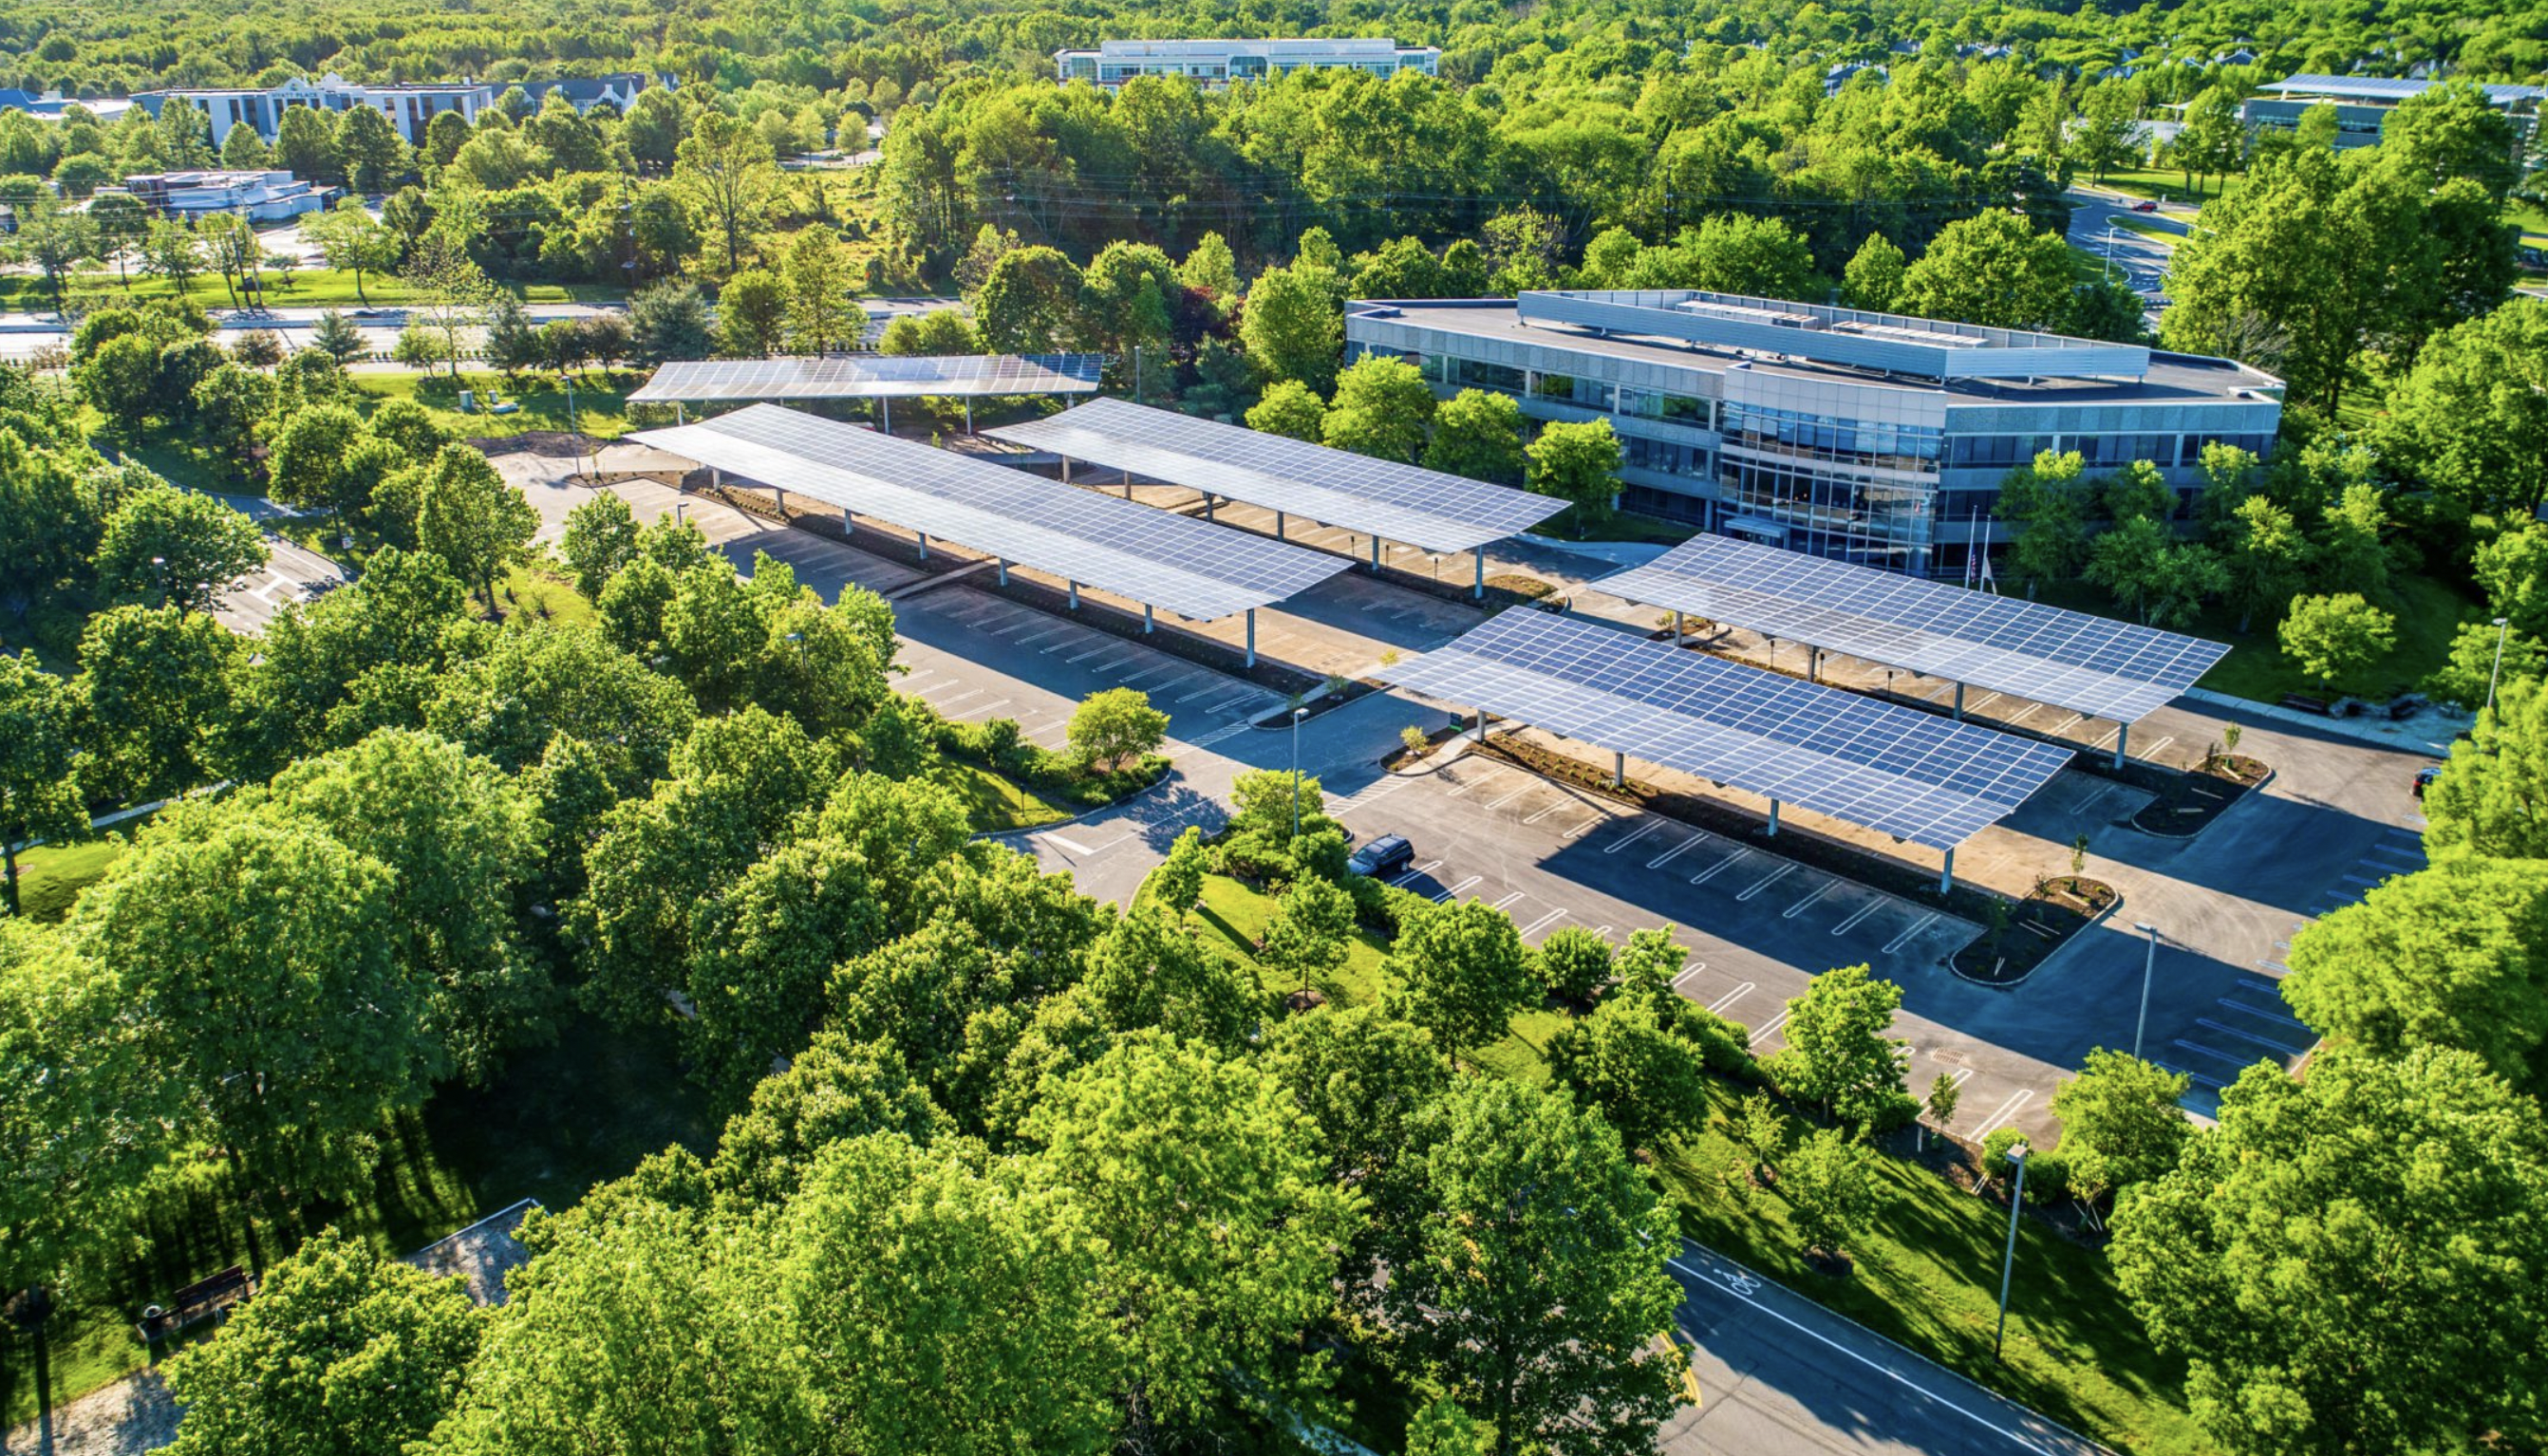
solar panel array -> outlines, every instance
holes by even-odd
[[[1608,626],[1533,609],[1513,609],[1437,650],[1375,674],[1394,684],[1838,818],[1937,850],[1949,850],[2014,809],[2070,760],[2064,750],[1654,642]]]
[[[748,479],[897,524],[1194,619],[1212,620],[1291,596],[1347,568],[1338,558],[1067,487],[965,456],[774,406],[757,405],[701,423],[633,432],[631,438]]]
[[[918,356],[862,355],[743,360],[678,361],[662,364],[648,382],[628,396],[629,402],[683,403],[943,396],[993,396],[1093,393],[1108,357],[1099,353],[1043,355]]]
[[[2130,724],[2187,689],[2228,652],[2228,647],[2199,638],[1720,536],[1700,534],[1650,563],[1597,581],[1597,590],[1632,601],[1674,609],[1919,674],[1937,677]]]
[[[1523,531],[1565,508],[1561,500],[1111,399],[1097,399],[1042,420],[985,430],[993,438],[1206,491],[1319,522],[1441,552],[1465,551]]]

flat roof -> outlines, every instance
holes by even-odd
[[[946,396],[994,396],[1092,393],[1097,389],[1108,356],[1097,354],[921,356],[862,354],[857,355],[741,360],[674,361],[661,365],[646,383],[627,397],[630,402],[686,403]]]
[[[2070,762],[2070,752],[1670,646],[1613,626],[1528,607],[1511,609],[1439,649],[1373,674],[1395,685],[1530,724],[1554,733],[1947,852],[2011,811]]]
[[[1336,557],[1071,488],[956,453],[771,405],[756,405],[697,424],[632,432],[631,438],[762,484],[885,520],[1195,620],[1212,620],[1293,596],[1350,566]]]
[[[2151,350],[2140,379],[2100,378],[1977,379],[1911,379],[1873,369],[1768,356],[1728,345],[1524,319],[1510,299],[1472,300],[1360,300],[1348,305],[1348,326],[1360,319],[1401,323],[1491,340],[1529,344],[1663,366],[1718,373],[1738,365],[1776,376],[1921,390],[1945,396],[1952,403],[1977,405],[2240,402],[2281,388],[2281,381],[2230,360]]]
[[[2227,654],[2228,647],[2208,640],[1718,535],[1701,534],[1643,566],[1594,581],[1592,589],[1642,604],[1681,611],[1910,672],[1958,682],[2130,725],[2185,690]]]
[[[988,429],[993,438],[1229,497],[1234,500],[1439,552],[1466,551],[1511,536],[1563,510],[1565,500],[1112,399],[1097,399],[1042,420]]]
[[[2397,102],[2407,100],[2444,81],[2359,76],[2337,76],[2320,73],[2303,73],[2259,87],[2259,91],[2352,100]],[[2479,83],[2479,89],[2492,101],[2502,105],[2548,97],[2548,88],[2523,84]]]

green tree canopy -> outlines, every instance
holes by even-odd
[[[1866,964],[1832,969],[1813,978],[1804,994],[1786,1002],[1785,1046],[1764,1063],[1774,1083],[1790,1098],[1822,1107],[1825,1111],[1861,1127],[1886,1124],[1911,1111],[1905,1080],[1909,1058],[1904,1043],[1886,1036],[1903,995],[1900,986],[1871,976]]]
[[[1396,988],[1392,1004],[1397,1014],[1426,1030],[1445,1050],[1471,1051],[1506,1037],[1510,1017],[1537,999],[1540,989],[1528,949],[1521,941],[1509,917],[1480,901],[1449,901],[1419,912],[1403,924],[1388,962]]]

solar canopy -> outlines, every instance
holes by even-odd
[[[1334,557],[1048,482],[1009,468],[774,406],[757,405],[701,423],[635,432],[629,437],[765,485],[875,516],[1023,565],[1199,620],[1212,620],[1288,597],[1346,568]]]
[[[1097,399],[1041,420],[986,430],[993,438],[1229,497],[1260,506],[1438,552],[1466,551],[1522,531],[1565,508],[1561,500],[1111,399]]]
[[[1533,609],[1512,609],[1435,651],[1375,674],[1398,686],[1528,723],[1558,734],[1946,851],[2014,809],[2071,759],[2064,750],[1658,643],[1609,626]]]
[[[1650,563],[1597,581],[1596,590],[1633,601],[1678,610],[1927,676],[1938,677],[2131,724],[2183,691],[2228,653],[2226,646],[2185,635],[1715,535],[1699,535]]]
[[[661,365],[647,383],[627,397],[631,403],[755,401],[1094,393],[1107,356],[1099,354],[917,356],[859,355],[746,360],[677,361]]]

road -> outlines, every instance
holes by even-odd
[[[1909,1351],[1695,1244],[1686,1244],[1669,1266],[1686,1294],[1676,1323],[1689,1349],[1699,1399],[1665,1425],[1658,1448],[1672,1456],[2101,1456],[2108,1449]]]
[[[2162,204],[2155,212],[2143,213],[2133,211],[2138,200],[2124,195],[2075,187],[2067,196],[2073,207],[2067,239],[2075,248],[2111,265],[2118,275],[2149,304],[2152,317],[2165,303],[2165,281],[2172,245],[2131,229],[2136,227],[2156,228],[2182,235],[2188,231],[2197,210],[2175,204]]]

